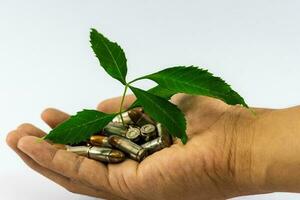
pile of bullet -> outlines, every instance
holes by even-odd
[[[127,157],[140,162],[149,155],[164,148],[169,147],[172,143],[172,138],[161,124],[156,122],[145,113],[142,108],[134,108],[115,117],[105,128],[95,135],[91,136],[89,141],[88,141],[82,146],[65,146],[65,150],[99,161],[109,163],[118,163],[124,161]]]

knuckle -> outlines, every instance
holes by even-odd
[[[85,157],[81,156],[77,156],[77,157],[76,159],[73,167],[75,176],[80,176],[80,175],[82,164],[86,159]]]

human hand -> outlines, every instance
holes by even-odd
[[[263,142],[267,142],[271,135],[272,130],[267,123],[277,111],[269,109],[255,109],[256,116],[252,115],[249,111],[238,106],[229,106],[218,100],[206,97],[182,95],[176,95],[173,100],[186,115],[187,125],[188,143],[184,146],[178,140],[170,147],[155,153],[139,163],[129,159],[119,164],[105,164],[62,150],[57,149],[47,142],[37,142],[37,138],[46,135],[43,131],[29,124],[24,124],[8,135],[7,142],[30,167],[50,179],[72,192],[108,199],[223,199],[241,195],[271,192],[272,188],[266,179],[266,171],[271,163],[271,151],[267,151]],[[43,119],[51,128],[55,127],[69,117],[66,113],[53,109],[48,109],[41,114]],[[121,100],[117,98],[105,101],[99,105],[98,109],[104,112],[116,112]],[[133,103],[134,97],[128,96],[126,100],[125,107]],[[260,128],[265,131],[264,137],[258,136]],[[266,151],[270,153],[265,155]]]

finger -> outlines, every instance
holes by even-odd
[[[90,195],[95,194],[95,192],[94,191],[90,191],[90,189],[83,190],[83,188],[79,188],[78,185],[72,184],[70,180],[70,179],[67,178],[53,172],[47,169],[42,167],[25,154],[20,151],[17,147],[17,142],[18,144],[19,139],[30,134],[38,137],[42,137],[45,133],[44,133],[30,124],[23,124],[16,130],[9,133],[7,137],[7,142],[8,144],[20,157],[28,166],[39,173],[55,182],[70,191],[75,190],[82,193],[85,191],[89,192]]]
[[[116,97],[114,98],[108,99],[101,102],[97,107],[97,109],[103,112],[110,113],[117,112],[119,111],[122,98],[120,97]],[[136,97],[133,95],[127,95],[124,100],[123,106],[123,110],[124,109],[130,108],[128,107],[135,101]]]
[[[66,120],[70,117],[67,113],[61,111],[53,108],[48,108],[42,112],[41,117],[45,123],[47,123],[51,128],[55,128],[58,125]]]
[[[111,191],[110,184],[108,180],[107,167],[103,164],[86,158],[64,150],[59,150],[51,145],[44,141],[39,143],[36,142],[36,137],[30,136],[25,136],[19,140],[18,144],[18,148],[25,153],[35,161],[42,166],[47,168],[55,172],[65,176],[88,184],[103,191]],[[94,175],[96,171],[97,176]]]
[[[20,126],[19,126],[17,130],[10,132],[7,137],[7,142],[8,144],[20,157],[28,166],[42,175],[60,185],[69,191],[75,193],[98,197],[106,197],[104,198],[110,197],[110,198],[114,197],[115,199],[119,199],[119,197],[115,197],[114,195],[102,192],[84,185],[80,183],[75,183],[69,178],[63,176],[48,169],[41,166],[17,148],[17,144],[19,140],[23,137],[31,135],[33,136],[42,137],[46,134],[45,133],[39,129],[30,124],[24,124]]]
[[[25,163],[31,168],[39,173],[45,177],[51,180],[57,184],[63,187],[70,192],[80,194],[97,197],[105,198],[109,198],[120,199],[120,198],[116,196],[109,193],[104,192],[85,185],[85,184],[78,182],[76,182],[69,178],[57,173],[50,170],[46,168],[41,166],[38,164],[28,156],[26,154],[22,153],[20,156]]]
[[[30,124],[26,123],[19,126],[16,131],[13,131],[8,134],[6,138],[6,141],[9,146],[14,150],[18,150],[17,148],[17,144],[20,138],[26,135],[30,135],[38,137],[42,137],[46,134],[43,131]]]
[[[29,167],[42,175],[47,178],[71,192],[74,193],[82,194],[92,196],[99,196],[99,192],[95,190],[82,184],[71,182],[73,181],[69,178],[63,176],[48,169],[43,167],[38,164],[28,156],[20,151],[16,152],[20,157]]]
[[[59,174],[39,165],[33,160],[30,157],[23,153],[19,154],[19,155],[26,164],[31,168],[45,177],[49,179],[68,190],[69,192],[81,194],[91,196],[105,198],[114,197],[115,199],[119,199],[119,197],[117,197],[111,194],[107,193],[101,191],[85,185],[82,183],[73,181],[73,180],[69,178]]]

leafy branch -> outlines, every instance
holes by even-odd
[[[141,106],[151,117],[165,126],[170,134],[180,139],[184,145],[187,141],[186,128],[186,121],[184,115],[180,109],[169,101],[172,96],[178,93],[183,93],[195,95],[201,95],[208,96],[219,99],[231,105],[239,104],[247,108],[249,108],[242,97],[228,85],[225,81],[220,78],[215,76],[206,70],[193,66],[177,66],[165,69],[158,72],[140,77],[128,82],[126,81],[127,69],[127,60],[124,52],[118,44],[109,40],[95,29],[91,29],[90,38],[91,46],[103,69],[113,78],[121,82],[124,86],[124,90],[121,101],[120,108],[118,113],[108,114],[93,110],[83,110],[51,131],[45,138],[57,143],[68,144],[76,144],[86,140],[92,135],[100,131],[118,114],[122,114],[124,101],[128,88],[134,93],[137,99],[128,109]],[[143,79],[148,79],[158,83],[156,86],[147,91],[134,87],[130,84]],[[124,125],[124,121],[121,115],[121,119]]]

